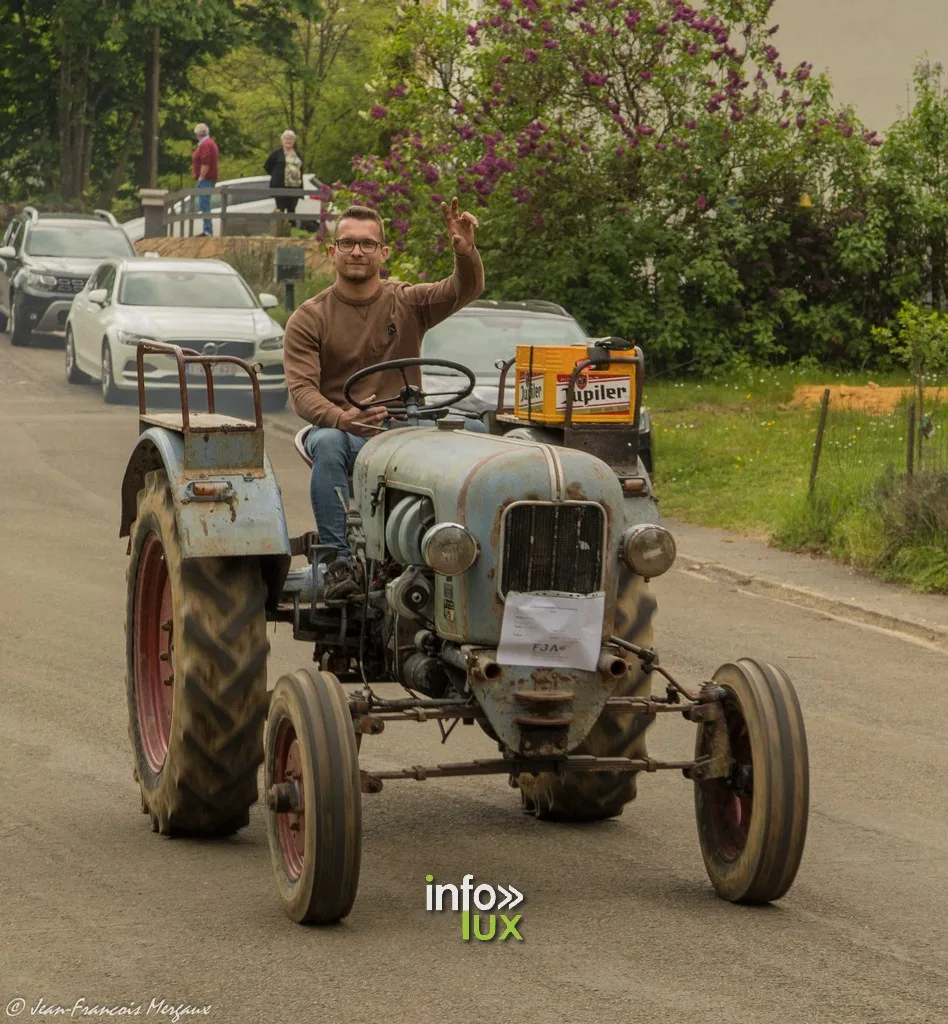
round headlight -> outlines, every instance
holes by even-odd
[[[655,524],[641,524],[628,528],[623,535],[620,551],[624,561],[633,571],[647,578],[653,578],[661,575],[669,569],[675,560],[677,552],[674,538],[668,530]]]
[[[457,575],[464,572],[473,565],[480,551],[476,540],[463,526],[451,523],[441,523],[428,528],[422,540],[422,552],[425,563],[439,575]]]

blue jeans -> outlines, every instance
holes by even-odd
[[[209,213],[211,208],[211,199],[210,195],[200,195],[198,198],[200,210],[205,213]],[[196,182],[196,188],[213,190],[216,183],[208,180]],[[205,234],[213,234],[213,229],[212,221],[205,218],[203,230]]]
[[[310,490],[311,502],[319,536],[320,543],[334,546],[342,558],[351,558],[345,536],[345,512],[334,489],[340,488],[347,502],[351,498],[348,481],[356,456],[368,439],[333,428],[313,427],[308,433],[305,440],[305,448],[313,460]]]

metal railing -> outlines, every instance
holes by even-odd
[[[329,202],[331,198],[331,188],[314,178],[311,186],[297,188],[271,188],[262,182],[259,186],[233,185],[222,185],[213,189],[192,187],[168,193],[161,198],[161,206],[145,207],[145,237],[159,237],[166,236],[195,237],[195,224],[206,220],[220,222],[220,236],[227,236],[229,227],[237,222],[271,224],[275,222],[298,224],[315,221],[322,225],[330,221]],[[319,212],[289,212],[277,210],[247,210],[239,208],[245,204],[262,199],[280,198],[311,199],[319,202]],[[210,199],[213,207],[206,212],[200,208],[200,198]]]

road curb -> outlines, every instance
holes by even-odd
[[[922,640],[948,652],[948,628],[934,623],[904,618],[875,610],[857,603],[836,598],[821,592],[778,581],[762,575],[748,573],[716,562],[707,561],[679,552],[676,567],[694,572],[716,581],[731,584],[746,591],[772,597],[815,610],[907,635]]]

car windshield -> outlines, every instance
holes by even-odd
[[[134,249],[123,230],[98,227],[40,227],[31,230],[27,241],[26,250],[29,255],[40,257],[106,258],[134,255]]]
[[[239,277],[224,273],[173,271],[158,272],[135,271],[126,273],[121,286],[119,302],[124,305],[222,309],[250,309],[256,306],[254,296]]]
[[[499,372],[494,365],[497,360],[514,358],[517,345],[566,345],[584,342],[587,333],[570,317],[527,313],[509,309],[501,312],[468,310],[461,314],[456,314],[429,330],[423,339],[422,356],[426,358],[451,360],[467,366],[478,376],[497,376]]]

